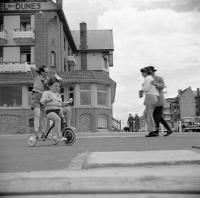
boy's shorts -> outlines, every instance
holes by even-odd
[[[40,100],[42,96],[42,94],[37,92],[32,92],[31,108],[33,110],[35,108],[41,108],[39,109],[44,110],[44,104],[43,106],[40,102]]]

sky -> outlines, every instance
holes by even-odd
[[[179,88],[183,90],[190,87],[195,91],[200,85],[200,0],[63,0],[63,9],[70,28],[72,30],[79,30],[79,25],[82,21],[87,23],[87,28],[91,30],[102,29],[112,29],[113,33],[114,49],[114,67],[110,67],[110,76],[117,84],[115,100],[113,107],[113,117],[122,121],[122,125],[125,127],[129,113],[142,115],[144,109],[143,100],[138,97],[138,92],[141,88],[143,80],[140,71],[141,68],[152,64],[157,70],[156,74],[163,77],[166,85],[165,92],[166,90],[165,98],[176,97]]]

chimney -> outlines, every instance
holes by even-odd
[[[81,22],[83,23],[80,23],[80,50],[82,51],[81,54],[81,69],[83,70],[87,70],[87,52],[85,52],[83,51],[87,49],[87,24],[85,22]]]
[[[63,1],[61,0],[56,0],[57,9],[62,9]]]
[[[83,50],[87,49],[87,24],[85,22],[81,22],[83,23],[80,23],[80,49]]]

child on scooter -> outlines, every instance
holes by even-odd
[[[62,136],[61,129],[61,117],[64,116],[62,110],[62,106],[66,105],[66,103],[64,102],[62,102],[62,100],[60,92],[60,87],[61,83],[60,80],[55,77],[49,79],[48,84],[50,90],[49,91],[45,91],[43,92],[41,100],[40,99],[41,104],[45,105],[45,109],[46,113],[48,119],[53,121],[55,124],[55,129],[57,132],[57,134],[59,141],[67,140],[66,138]]]

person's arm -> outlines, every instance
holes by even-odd
[[[28,67],[27,70],[31,71],[31,72],[34,78],[37,74],[38,76],[38,73],[37,73],[39,69],[39,68],[36,67],[36,65],[28,65],[27,63],[26,67]]]
[[[154,81],[153,82],[153,86],[154,84],[156,88],[159,89],[164,89],[165,85],[164,81],[162,77],[156,77]]]

